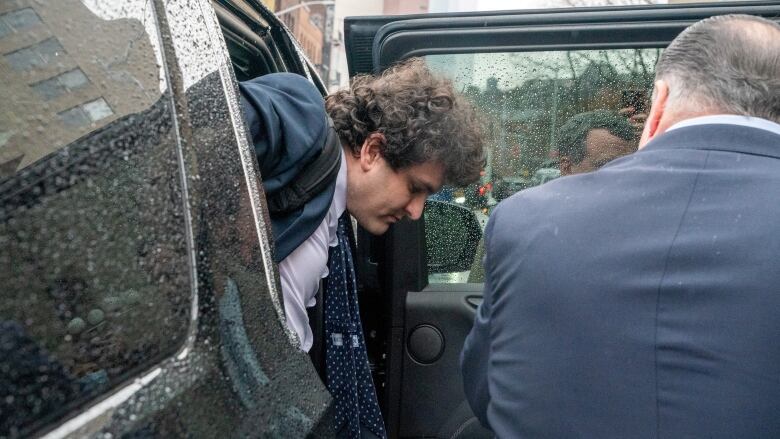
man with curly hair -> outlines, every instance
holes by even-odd
[[[327,278],[324,291],[325,349],[325,382],[336,401],[336,427],[339,437],[386,437],[371,377],[357,305],[356,283],[350,242],[351,216],[371,234],[381,235],[394,223],[407,217],[415,221],[421,217],[426,198],[440,189],[443,184],[465,185],[477,180],[484,161],[482,133],[473,107],[454,91],[450,81],[432,74],[422,59],[411,59],[391,67],[379,75],[365,75],[354,78],[350,88],[326,97],[324,108],[321,95],[306,78],[291,74],[272,74],[240,84],[243,108],[257,156],[266,195],[272,197],[295,180],[324,151],[330,118],[341,145],[341,160],[337,176],[327,187],[295,211],[271,215],[287,323],[288,327],[299,337],[301,350],[309,351],[314,339],[306,309],[314,306],[321,279]]]

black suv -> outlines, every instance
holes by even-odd
[[[261,178],[246,132],[237,95],[237,82],[273,72],[290,71],[308,77],[325,95],[325,87],[282,23],[256,0],[5,0],[0,3],[0,409],[0,437],[332,437],[333,403],[308,355],[301,352],[286,325]],[[345,39],[351,75],[378,71],[399,59],[423,55],[432,69],[448,77],[484,112],[491,150],[484,181],[535,174],[537,164],[548,163],[558,128],[573,114],[594,109],[619,109],[622,91],[650,88],[657,54],[686,26],[709,15],[736,12],[779,17],[778,5],[748,3],[576,9],[353,18],[345,20]],[[466,405],[458,366],[459,352],[481,298],[480,239],[486,212],[463,204],[465,188],[448,188],[446,200],[429,203],[425,222],[402,221],[378,239],[358,230],[358,271],[363,319],[375,381],[390,437],[469,437],[484,434]]]

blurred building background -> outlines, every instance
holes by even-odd
[[[260,0],[260,4],[261,3],[266,6],[269,10],[274,11],[276,10],[276,6],[277,0]]]
[[[326,41],[326,25],[327,9],[331,6],[325,6],[333,2],[290,0],[278,0],[276,4],[276,14],[287,26],[301,46],[307,57],[314,65],[324,80],[328,75],[328,66],[323,64],[323,55]]]
[[[331,91],[348,86],[348,69],[344,44],[344,18],[350,16],[414,14],[428,13],[430,9],[429,0],[264,0],[263,3],[270,9],[276,12],[277,16],[285,23],[301,45],[308,59],[314,64],[322,79]],[[466,0],[473,2],[477,0]]]
[[[384,4],[386,0],[337,0],[335,7],[332,44],[331,61],[331,75],[327,80],[326,84],[331,92],[347,86],[349,82],[349,78],[346,51],[344,43],[344,18],[350,16],[382,15],[384,10]]]

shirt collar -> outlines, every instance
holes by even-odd
[[[711,115],[692,118],[676,123],[666,130],[669,131],[680,128],[699,125],[714,124],[719,124],[738,125],[766,130],[774,133],[780,135],[780,124],[762,118],[736,115],[722,114],[724,115]]]
[[[344,148],[341,148],[341,163],[337,178],[333,202],[334,208],[336,209],[334,213],[336,218],[340,217],[346,209],[347,167],[347,160]]]

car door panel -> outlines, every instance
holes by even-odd
[[[421,292],[409,292],[406,303],[405,346],[404,350],[401,413],[402,424],[399,433],[400,437],[420,437],[430,434],[434,427],[438,437],[451,437],[452,433],[473,418],[458,410],[465,399],[460,372],[459,361],[462,343],[472,326],[475,313],[473,298],[481,296],[482,290],[480,284],[463,284],[455,288],[432,284]]]
[[[481,301],[482,284],[440,283],[441,277],[429,277],[425,226],[406,221],[395,224],[384,237],[372,238],[360,231],[366,249],[359,259],[365,271],[371,274],[361,290],[361,303],[372,318],[364,323],[380,334],[374,344],[378,384],[389,433],[394,437],[450,437],[457,428],[475,420],[468,411],[462,412],[465,402],[458,359],[464,340],[472,325],[475,310]],[[547,54],[583,58],[594,52],[608,60],[638,53],[638,59],[650,53],[648,65],[632,66],[641,71],[642,80],[651,84],[654,61],[662,49],[687,26],[699,20],[716,14],[743,13],[776,18],[780,13],[777,2],[744,2],[727,4],[609,7],[558,10],[510,11],[346,18],[345,35],[350,75],[379,72],[394,62],[414,56],[426,57],[432,69],[441,68],[468,95],[468,83],[458,77],[461,72],[450,68],[457,56],[501,56],[526,53]],[[512,180],[515,190],[547,180],[532,181],[533,173]],[[562,84],[571,88],[571,82],[560,81],[556,73],[547,78],[547,84]],[[536,99],[548,99],[551,89],[538,88]],[[491,204],[473,207],[476,214],[493,208]],[[488,58],[479,58],[479,67],[492,64]],[[559,126],[564,122],[553,117],[548,126]],[[506,122],[512,112],[499,109]],[[482,72],[480,78],[489,78],[490,72]],[[619,100],[612,92],[612,106]],[[547,142],[552,147],[554,133]]]

